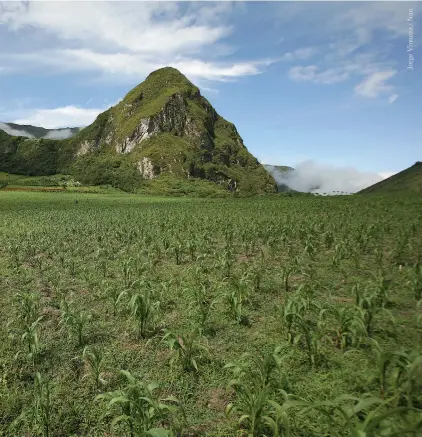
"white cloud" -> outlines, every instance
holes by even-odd
[[[59,130],[53,130],[48,132],[43,138],[48,139],[53,139],[57,140],[66,139],[72,137],[74,134],[71,129],[61,129]]]
[[[329,2],[313,4],[313,2],[302,3],[296,2],[293,9],[291,4],[280,4],[280,12],[279,21],[284,25],[293,22],[300,22],[302,26],[296,26],[288,36],[291,40],[307,38],[325,49],[313,65],[300,65],[289,71],[287,76],[296,81],[308,81],[318,84],[327,84],[340,82],[356,78],[361,81],[363,76],[375,74],[374,78],[386,71],[394,70],[398,67],[394,62],[394,57],[390,51],[390,45],[388,41],[401,37],[405,45],[408,37],[408,26],[404,25],[410,6],[414,11],[414,20],[421,16],[422,6],[416,3],[400,2]],[[393,103],[397,98],[394,86],[390,84],[388,90],[377,93],[377,97],[382,97],[389,93],[389,102]],[[298,59],[292,55],[296,52],[292,50],[284,59],[297,61],[306,59]],[[368,98],[368,89],[358,89],[357,95]],[[374,39],[377,34],[383,43],[374,44]],[[284,17],[286,9],[288,14]]]
[[[232,27],[227,23],[231,10],[238,7],[229,2],[188,4],[187,8],[183,4],[159,2],[30,2],[25,4],[12,2],[5,3],[0,10],[0,21],[11,30],[36,29],[43,35],[50,35],[53,43],[37,50],[0,54],[8,66],[8,71],[35,69],[41,70],[47,66],[54,72],[81,71],[93,71],[101,73],[98,77],[108,77],[114,80],[141,79],[155,69],[169,65],[179,69],[190,77],[218,81],[222,81],[248,75],[260,74],[272,61],[258,60],[239,62],[217,62],[218,53],[229,53],[231,48],[219,43],[232,32]],[[216,50],[209,50],[212,45]]]
[[[283,61],[289,61],[306,60],[314,56],[319,52],[319,48],[317,47],[307,47],[303,48],[297,49],[292,52],[288,52],[283,55],[281,59]]]
[[[396,70],[389,70],[387,71],[378,71],[373,73],[368,76],[360,83],[355,87],[355,93],[363,97],[370,98],[376,98],[383,94],[392,92],[393,87],[385,82],[390,79],[396,74]],[[392,100],[394,101],[397,97]]]
[[[398,94],[392,94],[389,98],[388,102],[391,104],[395,102],[398,98],[399,97]]]
[[[396,172],[386,171],[384,172],[382,172],[378,173],[382,179],[386,179],[394,175],[395,173],[396,175]]]
[[[273,172],[273,176],[279,184],[284,184],[297,191],[307,192],[311,191],[317,193],[338,194],[338,192],[351,193],[357,192],[380,181],[384,178],[381,174],[385,175],[388,173],[380,173],[363,172],[351,167],[337,167],[309,160],[300,163],[294,166],[295,170],[287,173],[281,173]]]
[[[51,109],[36,109],[30,112],[23,118],[15,120],[14,123],[32,125],[37,126],[41,126],[48,129],[54,129],[64,127],[75,127],[86,126],[92,123],[98,115],[100,113],[108,108],[94,109],[89,109],[72,106],[67,106]]]
[[[331,84],[341,82],[347,80],[349,76],[348,72],[341,69],[335,68],[327,69],[323,71],[319,71],[319,67],[314,65],[308,66],[300,66],[292,67],[289,71],[289,76],[292,80],[299,81],[310,81],[314,83],[327,84]]]

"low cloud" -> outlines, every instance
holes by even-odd
[[[92,123],[99,114],[108,108],[88,109],[70,105],[71,106],[62,107],[51,109],[35,109],[29,113],[23,118],[15,120],[14,123],[32,125],[37,126],[41,126],[48,129],[56,129],[62,127],[77,127],[86,126]]]
[[[351,167],[338,167],[309,160],[300,163],[296,166],[294,171],[288,172],[278,172],[274,170],[271,172],[276,181],[279,185],[283,184],[294,190],[302,192],[311,192],[323,194],[355,193],[390,176],[395,173],[389,172],[376,173],[368,172],[363,172]]]
[[[8,134],[14,136],[22,136],[30,138],[34,138],[34,136],[24,130],[17,129],[13,128],[8,125],[4,123],[0,122],[0,130],[2,130]]]
[[[53,130],[47,133],[43,138],[48,139],[54,139],[58,140],[65,139],[69,138],[74,135],[74,131],[73,133],[71,129],[62,129],[58,130]]]

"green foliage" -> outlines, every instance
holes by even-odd
[[[115,428],[119,425],[128,428],[130,437],[168,437],[171,435],[169,431],[162,428],[153,428],[154,424],[158,423],[169,413],[179,410],[174,404],[178,403],[177,399],[170,397],[163,399],[157,399],[155,392],[159,386],[155,383],[147,384],[139,380],[128,371],[122,369],[121,373],[126,379],[126,385],[119,390],[98,395],[95,399],[107,401],[107,413],[115,415],[111,425]]]
[[[124,191],[133,191],[140,186],[141,182],[139,173],[131,159],[125,155],[120,155],[109,153],[104,150],[99,149],[97,152],[83,155],[78,158],[71,168],[72,175],[79,181],[86,185],[109,185],[115,188],[118,188]]]
[[[86,437],[129,436],[132,422],[134,434],[185,436],[235,437],[240,435],[306,437],[327,436],[350,437],[356,428],[364,437],[418,436],[422,403],[421,328],[421,303],[416,303],[422,232],[419,196],[386,197],[360,196],[339,197],[287,196],[207,199],[156,197],[111,191],[106,194],[77,193],[68,188],[67,192],[54,193],[1,191],[0,198],[0,299],[0,385],[0,434],[5,437],[42,436],[42,428],[22,413],[35,405],[33,379],[37,371],[50,381],[49,435]],[[160,386],[151,393],[140,387],[138,396],[128,394],[130,384],[120,369],[141,376],[135,381],[160,381]],[[93,402],[95,395],[105,392],[127,397],[124,401]],[[173,413],[150,406],[156,402],[180,407]],[[282,267],[293,267],[286,292]],[[335,400],[339,405],[307,409],[312,405]],[[377,403],[356,407],[367,398],[377,399]],[[232,307],[230,294],[242,297]],[[132,333],[134,328],[146,336],[140,339]],[[176,395],[180,402],[160,400]],[[339,254],[338,264],[333,266],[333,253]],[[113,419],[124,415],[119,421],[110,429]],[[354,398],[340,398],[347,392]],[[227,386],[229,378],[237,382]]]
[[[158,309],[160,303],[157,301],[153,301],[152,297],[149,291],[147,290],[143,292],[136,292],[131,298],[129,302],[129,306],[133,320],[135,321],[137,328],[138,337],[142,338],[146,338],[150,333],[151,329],[154,327],[154,323],[156,319]]]
[[[359,193],[366,194],[389,194],[410,192],[422,194],[422,162],[418,161],[412,166],[363,190]]]
[[[230,362],[223,367],[229,369],[233,372],[234,379],[230,380],[228,386],[236,391],[236,402],[228,404],[226,408],[226,414],[238,413],[240,417],[237,424],[247,427],[249,436],[259,436],[263,429],[265,424],[270,423],[276,434],[279,432],[279,427],[278,420],[282,418],[284,426],[287,421],[278,414],[276,419],[277,423],[271,416],[271,406],[275,407],[279,414],[279,410],[272,399],[277,388],[286,401],[289,398],[286,392],[278,387],[275,376],[279,376],[280,369],[283,359],[280,347],[276,347],[273,352],[261,357],[257,357],[253,356],[251,362],[246,361],[251,356],[245,353],[238,363]]]
[[[177,335],[167,329],[161,341],[165,343],[174,354],[170,362],[172,364],[176,361],[180,362],[184,371],[198,371],[198,367],[197,360],[202,357],[203,352],[207,352],[209,350],[201,342],[201,329],[196,329],[185,335]]]
[[[12,426],[20,430],[22,427],[27,428],[32,435],[47,437],[51,436],[51,425],[53,413],[53,405],[51,397],[50,386],[49,381],[43,377],[37,372],[34,378],[34,384],[32,406],[25,408]]]
[[[89,373],[85,374],[83,378],[90,377],[93,381],[96,391],[99,391],[100,385],[105,383],[105,380],[103,378],[103,355],[100,349],[94,348],[91,352],[86,346],[83,351],[82,357],[84,361],[88,364],[89,368]]]
[[[68,330],[69,336],[73,336],[76,338],[78,346],[82,346],[85,341],[85,333],[87,325],[92,318],[91,314],[90,314],[85,311],[76,309],[73,304],[65,300],[61,301],[61,318],[60,322],[62,326]]]

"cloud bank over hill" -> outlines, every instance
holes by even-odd
[[[0,130],[2,130],[8,134],[14,136],[24,136],[30,138],[34,138],[34,136],[24,130],[16,129],[13,128],[6,124],[2,122],[0,122]]]
[[[304,192],[311,192],[325,194],[355,193],[392,175],[392,172],[373,173],[360,171],[352,167],[338,167],[309,160],[302,162],[295,166],[295,170],[288,172],[281,172],[273,171],[271,172],[276,181],[279,186],[283,184],[294,190]]]

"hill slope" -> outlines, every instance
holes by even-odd
[[[34,159],[45,158],[45,153],[51,153],[50,162],[55,162],[47,170],[36,168],[44,174],[69,172],[82,182],[93,184],[108,183],[135,187],[142,180],[152,180],[161,176],[170,176],[177,179],[199,178],[214,182],[229,190],[254,193],[276,192],[275,181],[254,156],[249,153],[234,125],[218,115],[211,105],[200,93],[199,89],[176,69],[167,67],[151,73],[145,81],[129,92],[121,102],[98,116],[94,123],[78,132],[74,137],[61,141],[31,140],[0,135],[0,171],[18,172],[26,174],[34,174],[32,160],[19,158],[31,155]]]
[[[422,194],[422,162],[418,161],[412,166],[398,173],[375,184],[360,191],[359,193],[385,193],[410,192]]]

